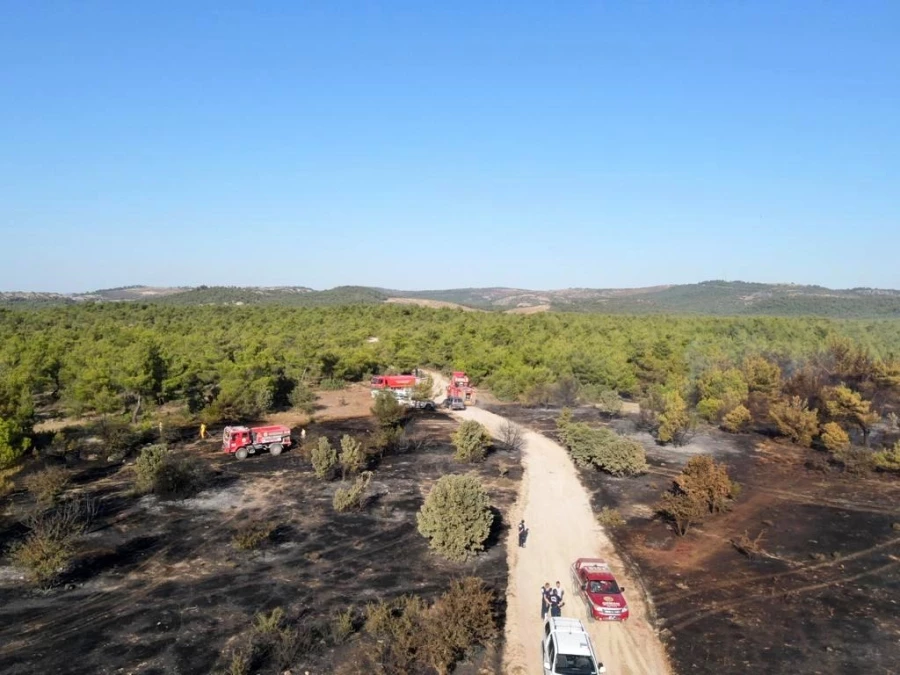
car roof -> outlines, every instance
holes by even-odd
[[[551,618],[551,626],[552,634],[556,643],[557,653],[578,656],[594,656],[588,636],[580,620],[568,618]]]

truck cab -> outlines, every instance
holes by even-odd
[[[589,636],[580,620],[571,618],[550,617],[545,621],[542,644],[542,657],[543,675],[599,675],[606,672],[603,664],[598,661]]]

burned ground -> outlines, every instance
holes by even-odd
[[[582,480],[591,492],[596,511],[603,506],[618,508],[627,524],[611,531],[620,553],[632,564],[649,594],[676,671],[714,674],[743,673],[753,669],[802,675],[818,673],[900,673],[900,575],[900,484],[896,479],[874,473],[862,478],[849,476],[823,462],[821,453],[753,435],[730,435],[714,430],[702,430],[687,447],[658,447],[648,434],[637,431],[633,419],[606,420],[591,409],[575,410],[575,419],[611,425],[645,444],[651,472],[635,479],[613,478],[592,470],[581,470]],[[742,484],[742,493],[731,511],[693,528],[685,538],[675,537],[665,523],[654,517],[654,505],[689,458],[698,453],[711,454],[726,464],[732,477]],[[503,406],[495,410],[552,437],[559,410]],[[731,541],[743,535],[758,540],[762,551],[750,558],[738,551]]]
[[[364,606],[366,602],[414,593],[430,600],[449,589],[452,578],[478,575],[498,594],[501,615],[507,580],[505,540],[509,528],[504,516],[514,499],[521,473],[518,458],[500,450],[476,467],[499,515],[488,551],[467,564],[450,564],[431,553],[416,529],[415,515],[432,484],[442,475],[473,469],[453,461],[449,439],[456,422],[440,413],[418,415],[407,432],[416,441],[405,454],[391,454],[376,462],[367,505],[360,513],[334,513],[331,497],[341,481],[319,482],[297,450],[275,457],[263,455],[240,462],[219,454],[216,442],[194,443],[179,449],[207,459],[215,474],[209,487],[193,499],[165,502],[129,494],[128,468],[112,471],[100,462],[76,467],[73,490],[94,496],[101,510],[95,523],[79,544],[77,563],[58,585],[49,591],[30,590],[11,567],[0,567],[0,673],[196,673],[223,670],[228,649],[247,633],[255,613],[281,607],[295,625],[325,626],[337,612]],[[257,552],[239,552],[231,543],[236,527],[248,521],[272,521],[276,527],[269,544]],[[344,418],[308,426],[309,437],[324,434],[336,442],[343,433],[364,434],[372,429],[369,418]],[[296,664],[313,672],[331,671],[345,649],[318,641]],[[23,535],[18,516],[29,498],[18,492],[0,522],[0,540],[9,544]],[[498,668],[498,651],[459,667],[457,672],[475,672],[481,665]]]

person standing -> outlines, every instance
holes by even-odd
[[[557,588],[551,588],[548,594],[549,606],[549,610],[551,617],[561,617],[561,608],[564,604],[561,596]]]
[[[561,603],[563,603],[564,595],[564,589],[562,588],[559,580],[558,579],[556,583],[554,589],[559,597]]]
[[[549,595],[551,588],[550,583],[547,581],[541,589],[541,619],[544,620],[549,610],[550,602]]]
[[[207,428],[205,423],[201,423],[200,428],[200,436],[201,440],[206,440]]]
[[[520,548],[524,548],[526,542],[528,531],[525,525],[524,520],[520,520],[518,527],[518,544]]]

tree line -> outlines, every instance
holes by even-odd
[[[273,306],[168,306],[157,304],[107,304],[25,310],[0,309],[0,466],[10,464],[30,446],[36,408],[52,403],[72,414],[120,415],[136,422],[164,402],[182,402],[191,416],[209,421],[244,421],[276,408],[308,403],[311,387],[364,379],[372,373],[407,372],[418,366],[466,370],[476,384],[490,388],[497,397],[542,403],[556,397],[567,403],[579,399],[598,400],[612,392],[648,402],[676,436],[680,416],[698,414],[717,422],[728,416],[740,427],[741,405],[752,415],[763,403],[769,418],[772,408],[767,386],[796,396],[823,411],[826,405],[810,382],[815,377],[833,387],[844,385],[875,405],[900,378],[900,321],[842,321],[806,318],[643,317],[567,314],[511,315],[386,305],[297,308]],[[865,419],[846,413],[844,427]],[[777,367],[778,377],[766,372]]]

